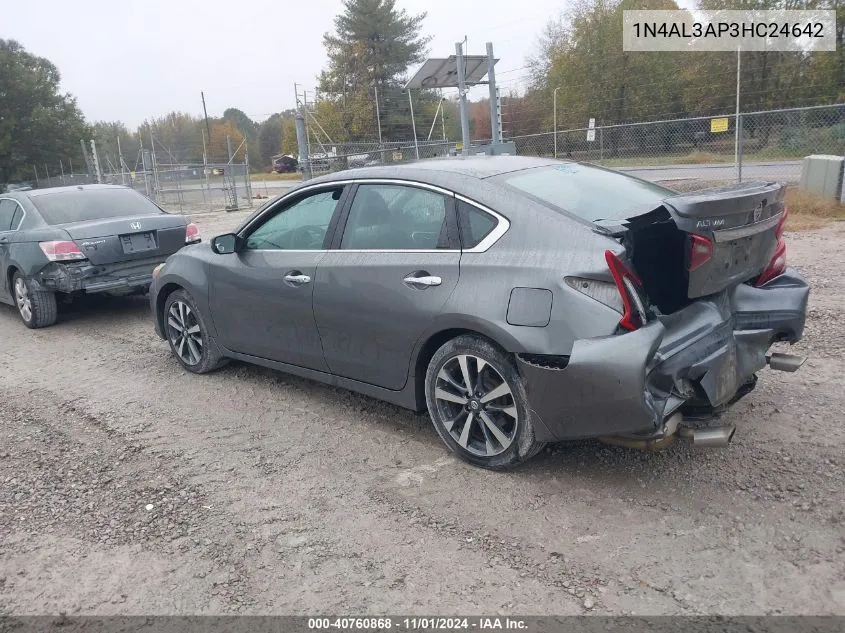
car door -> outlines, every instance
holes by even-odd
[[[410,358],[416,343],[433,318],[440,313],[457,284],[460,258],[454,209],[454,197],[447,192],[420,185],[371,182],[358,185],[340,223],[345,229],[335,237],[333,247],[318,265],[314,294],[314,310],[327,364],[332,373],[394,390],[402,389],[407,379]]]
[[[211,287],[210,298],[213,320],[222,344],[231,351],[317,370],[327,370],[314,317],[312,303],[315,273],[331,239],[330,228],[343,192],[342,185],[306,191],[301,195],[274,205],[241,233],[242,245],[237,252],[218,256],[210,270]]]
[[[10,254],[10,244],[15,231],[20,223],[23,216],[23,210],[16,201],[8,198],[0,198],[0,276],[0,298],[6,301],[11,300],[13,292],[8,277],[8,269]]]

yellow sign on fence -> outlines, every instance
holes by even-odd
[[[729,128],[729,118],[715,118],[711,120],[711,133],[727,132]]]

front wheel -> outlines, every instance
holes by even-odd
[[[544,444],[536,441],[525,389],[512,358],[487,339],[472,335],[464,335],[448,341],[433,356],[428,366],[425,389],[428,409],[437,432],[450,449],[467,462],[489,469],[503,469],[527,460],[541,450]]]
[[[172,352],[186,370],[200,374],[212,371],[222,366],[225,362],[193,298],[187,291],[180,289],[170,294],[165,301],[163,318],[164,330]]]

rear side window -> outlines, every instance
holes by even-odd
[[[23,217],[23,211],[20,205],[16,205],[16,209],[11,222],[11,230],[17,230],[19,227]]]
[[[474,206],[458,199],[457,205],[459,228],[461,236],[461,244],[463,249],[470,249],[476,246],[494,229],[497,224],[497,220],[488,214]]]
[[[651,205],[656,206],[675,192],[655,184],[636,179],[624,174],[582,164],[568,163],[524,170],[503,175],[501,179],[506,186],[526,194],[558,210],[564,210],[589,221],[605,219],[622,219],[628,217],[631,212]]]
[[[448,247],[446,219],[448,199],[441,194],[425,189],[401,185],[361,184],[358,189],[351,207],[341,243],[341,249],[382,250],[429,250]]]
[[[32,201],[45,221],[51,225],[119,217],[128,217],[163,213],[159,208],[144,196],[130,189],[72,189],[52,193],[31,196]]]
[[[15,201],[8,199],[2,199],[0,202],[0,232],[11,230],[13,218],[18,207],[17,203]]]

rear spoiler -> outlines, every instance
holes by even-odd
[[[675,195],[665,198],[659,206],[644,210],[625,219],[598,220],[594,222],[597,232],[615,237],[622,237],[630,228],[667,220],[671,216],[678,228],[688,233],[706,233],[745,226],[765,221],[780,215],[783,210],[786,185],[775,182],[747,182]]]

